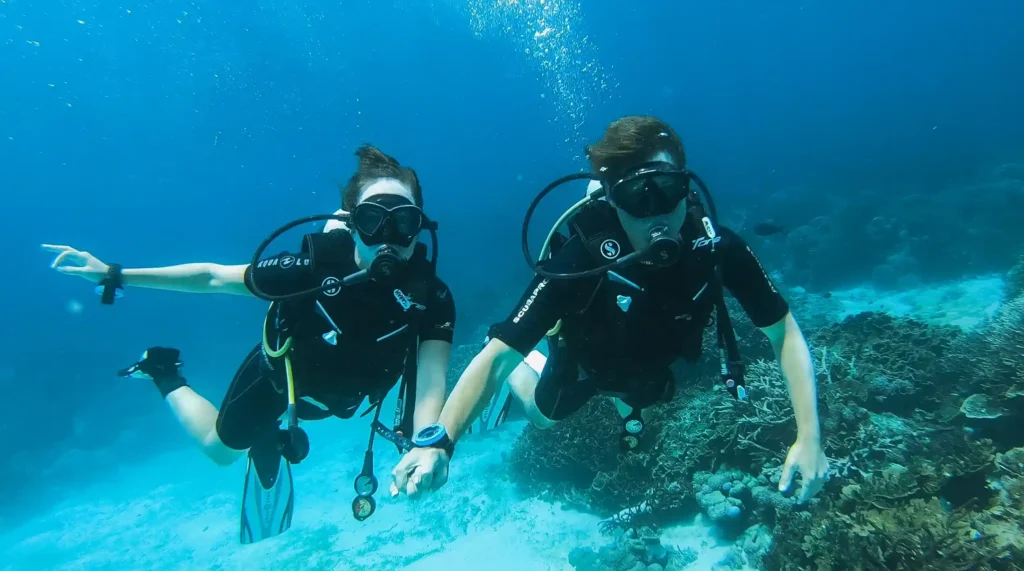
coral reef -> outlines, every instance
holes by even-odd
[[[1018,213],[1024,211],[1024,184],[1017,175],[1009,174],[1020,170],[1018,166],[996,168],[988,179],[968,187],[936,181],[923,192],[907,193],[904,189],[854,187],[829,191],[790,189],[774,194],[745,198],[745,207],[765,219],[772,219],[791,229],[785,235],[766,238],[747,236],[766,265],[782,271],[792,282],[804,285],[811,291],[826,291],[865,281],[863,276],[870,276],[875,287],[908,289],[922,282],[957,279],[967,272],[978,274],[1006,270],[1024,247],[1024,235],[1019,230]],[[994,245],[986,248],[963,247],[965,243]]]
[[[624,455],[616,444],[622,429],[622,420],[608,399],[592,399],[588,404],[565,421],[548,430],[528,428],[518,440],[512,450],[511,464],[516,480],[530,492],[540,494],[607,515],[618,512],[624,506],[632,506],[643,502],[651,484],[651,473],[649,463],[652,457],[648,450]]]
[[[989,325],[970,337],[956,329],[877,314],[854,315],[839,323],[805,329],[814,358],[825,451],[831,462],[831,476],[820,496],[804,507],[777,490],[782,462],[796,434],[788,392],[777,362],[754,358],[747,363],[748,401],[735,401],[717,386],[717,372],[700,366],[699,379],[681,388],[673,402],[653,409],[641,452],[623,455],[615,444],[622,423],[611,405],[599,398],[554,431],[527,430],[515,450],[514,467],[533,487],[613,515],[624,506],[639,506],[616,515],[606,523],[609,530],[657,533],[658,528],[700,513],[738,543],[721,566],[735,568],[745,565],[773,569],[1010,569],[1024,551],[1024,447],[1013,427],[1024,410],[1024,297],[1009,302]],[[634,556],[633,568],[647,561]]]
[[[1024,435],[1016,428],[1024,417],[1024,294],[1005,303],[989,326],[964,342],[959,350],[970,365],[970,376],[973,382],[960,393],[962,400],[958,408],[967,420],[967,425],[979,435],[993,439],[1003,449],[1024,445]]]
[[[854,380],[844,384],[858,404],[873,412],[889,412],[907,414],[918,408],[933,410],[939,407],[945,395],[935,390],[937,386],[951,383],[960,371],[952,371],[942,365],[943,359],[951,354],[962,333],[959,328],[934,326],[908,318],[896,318],[880,313],[862,313],[847,318],[843,322],[816,330],[810,336],[810,342],[819,349],[816,355],[825,369],[840,380]],[[845,361],[837,367],[839,358]]]
[[[639,530],[616,530],[613,535],[613,542],[597,549],[579,547],[569,552],[569,563],[578,571],[681,571],[694,562],[698,556],[691,550],[671,550],[662,545],[655,532],[646,528]]]

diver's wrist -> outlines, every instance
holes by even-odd
[[[416,433],[412,439],[412,443],[419,448],[434,448],[445,452],[449,460],[453,455],[455,443],[450,437],[447,427],[443,424],[439,423],[435,423],[425,427]]]

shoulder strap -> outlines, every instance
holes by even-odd
[[[632,252],[632,247],[620,223],[613,207],[605,201],[595,200],[590,202],[569,220],[570,238],[576,236],[584,242],[591,257],[598,262],[603,264]]]
[[[347,231],[340,229],[327,232],[321,232],[306,234],[303,238],[301,250],[310,256],[311,264],[316,272],[317,265],[336,265],[354,261],[354,241]]]

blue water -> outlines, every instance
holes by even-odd
[[[428,213],[441,224],[441,271],[460,303],[458,342],[475,341],[476,330],[503,313],[529,277],[518,251],[520,218],[533,194],[551,179],[585,168],[581,150],[612,120],[626,114],[655,114],[672,124],[687,144],[690,164],[711,186],[722,210],[768,208],[766,196],[798,190],[841,196],[871,186],[911,195],[973,180],[1003,163],[1020,159],[1024,144],[1024,49],[1019,34],[1024,5],[1006,0],[923,2],[635,2],[547,0],[547,13],[537,0],[307,3],[287,2],[117,2],[0,0],[0,187],[3,197],[0,231],[6,267],[0,285],[7,325],[0,333],[6,357],[0,362],[0,425],[9,454],[0,461],[0,528],[12,526],[98,481],[105,481],[113,464],[131,465],[189,445],[151,390],[113,377],[149,344],[181,347],[198,389],[217,403],[241,357],[255,342],[264,305],[252,300],[134,290],[114,307],[100,307],[88,283],[50,271],[39,243],[71,244],[127,266],[155,266],[192,261],[244,263],[268,231],[291,219],[338,208],[337,184],[350,175],[355,146],[370,141],[419,171]],[[81,451],[72,463],[61,460],[69,448]]]

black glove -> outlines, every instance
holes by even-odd
[[[183,386],[187,386],[187,382],[180,374],[180,368],[184,363],[179,359],[180,353],[179,349],[160,347],[152,347],[143,353],[141,359],[131,366],[119,371],[118,375],[122,377],[142,378],[152,380],[164,398],[174,390]]]

